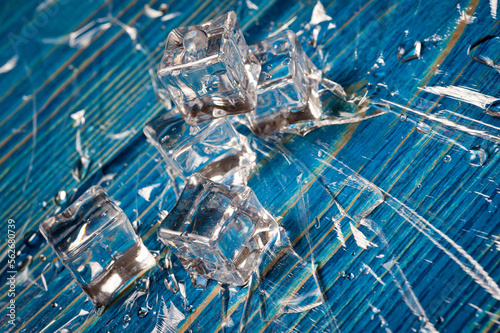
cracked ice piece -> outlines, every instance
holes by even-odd
[[[121,292],[128,283],[134,280],[139,273],[155,265],[155,259],[143,244],[141,239],[136,235],[125,213],[110,199],[102,188],[98,186],[93,186],[84,193],[79,199],[63,212],[42,222],[40,226],[40,231],[77,282],[87,294],[94,305],[98,308],[105,306],[117,295]]]
[[[260,62],[262,67],[258,83],[258,104],[255,111],[246,115],[253,131],[260,136],[265,136],[282,128],[295,123],[319,118],[321,114],[321,107],[319,99],[318,89],[321,73],[314,65],[304,52],[293,31],[284,31],[276,35],[256,43],[250,46],[251,50]]]
[[[262,207],[254,193],[249,187],[217,184],[197,174],[189,178],[178,202],[169,214],[162,222],[158,230],[159,237],[177,256],[188,271],[231,285],[242,285],[246,283],[258,263],[263,251],[276,236],[278,232],[278,225],[271,215]]]
[[[150,142],[157,148],[176,175],[180,174],[184,179],[197,172],[214,181],[235,184],[246,184],[251,171],[255,165],[256,155],[251,149],[245,136],[238,133],[228,120],[224,118],[201,124],[196,127],[189,127],[179,115],[171,116],[167,114],[159,117],[147,124],[144,131]]]
[[[231,11],[203,24],[174,29],[168,36],[165,49],[158,72],[158,76],[165,86],[186,121],[192,125],[198,124],[215,118],[246,113],[255,109],[257,80],[260,72],[260,64],[249,50],[242,33],[235,12]]]

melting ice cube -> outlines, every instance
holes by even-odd
[[[278,225],[271,215],[262,207],[252,190],[248,187],[242,186],[218,184],[207,179],[198,174],[194,174],[188,180],[179,200],[171,212],[162,222],[158,230],[159,237],[177,256],[188,271],[231,285],[242,285],[246,283],[258,263],[262,253],[272,239],[277,235]]]
[[[259,136],[264,136],[291,124],[306,120],[316,119],[321,116],[321,106],[319,100],[318,87],[321,74],[304,52],[293,31],[284,31],[274,36],[266,39],[250,46],[252,51],[261,63],[262,69],[258,83],[258,104],[255,111],[247,115],[252,130]]]
[[[203,24],[174,29],[168,36],[164,53],[158,72],[158,76],[165,86],[174,102],[187,122],[192,125],[216,118],[250,112],[255,108],[257,79],[260,72],[260,65],[248,48],[240,28],[235,12],[231,11]]]
[[[237,132],[227,119],[217,119],[211,122],[204,123],[197,127],[189,127],[179,115],[173,116],[167,114],[159,117],[147,124],[144,130],[145,135],[149,138],[151,143],[157,148],[174,172],[185,179],[194,173],[199,173],[214,181],[235,184],[246,184],[251,171],[255,165],[256,155],[251,149],[246,138]]]
[[[47,219],[41,223],[40,230],[60,259],[89,297],[95,306],[99,308],[104,306],[141,272],[155,265],[155,259],[143,244],[141,239],[136,235],[125,213],[110,199],[102,188],[98,186],[93,186],[68,208],[56,216]]]

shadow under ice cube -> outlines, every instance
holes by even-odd
[[[274,219],[261,205],[250,187],[218,184],[196,174],[189,178],[179,200],[171,212],[162,222],[158,230],[159,237],[177,256],[188,271],[231,285],[242,285],[246,283],[259,262],[262,252],[277,235],[278,231],[278,226]]]
[[[253,131],[260,136],[265,136],[282,128],[295,123],[319,118],[321,114],[321,107],[318,90],[321,73],[310,60],[303,50],[294,32],[290,31],[284,31],[276,35],[251,45],[250,49],[261,64],[261,71],[258,83],[258,103],[255,111],[246,115]]]
[[[141,239],[136,235],[125,213],[110,199],[102,188],[98,186],[93,186],[82,195],[79,199],[63,212],[42,222],[40,226],[40,230],[67,269],[87,294],[94,305],[98,308],[105,306],[130,282],[132,282],[139,273],[155,265],[155,259],[143,244]]]
[[[211,122],[204,123],[194,127],[190,126],[178,115],[165,114],[148,123],[144,129],[144,133],[158,150],[176,175],[181,175],[182,178],[187,178],[195,173],[199,173],[205,177],[217,182],[221,182],[233,184],[246,184],[249,176],[255,164],[256,154],[251,150],[246,137],[238,133],[227,119],[217,119]]]
[[[216,118],[246,113],[254,110],[256,103],[256,89],[258,76],[260,72],[260,65],[248,48],[240,28],[235,12],[231,11],[203,24],[174,29],[168,36],[165,49],[158,73],[159,77],[187,122],[192,125]]]

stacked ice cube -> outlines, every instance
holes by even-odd
[[[173,250],[189,272],[232,285],[244,285],[257,266],[264,251],[278,234],[278,225],[271,215],[264,209],[251,189],[245,185],[255,164],[256,155],[251,149],[246,137],[240,134],[226,117],[245,114],[252,131],[261,137],[293,124],[318,118],[321,114],[318,93],[319,72],[305,54],[292,31],[285,31],[249,47],[246,43],[234,12],[230,12],[203,24],[175,29],[169,34],[158,74],[176,106],[176,110],[160,116],[145,127],[144,132],[150,141],[159,151],[175,175],[186,184],[175,207],[161,223],[158,231],[159,239]],[[39,229],[76,280],[97,307],[105,307],[130,282],[155,263],[155,259],[145,247],[122,210],[108,197],[102,188],[94,186],[65,211],[42,222]]]
[[[158,74],[173,101],[180,116],[172,112],[149,122],[144,131],[149,140],[159,151],[175,174],[185,180],[185,187],[175,207],[162,222],[158,232],[159,238],[176,253],[186,269],[194,274],[203,275],[221,282],[236,285],[245,284],[258,263],[262,252],[277,233],[277,223],[260,204],[251,189],[244,186],[255,163],[255,157],[245,137],[238,133],[226,117],[245,114],[251,130],[259,136],[265,136],[295,123],[319,118],[321,114],[318,93],[320,73],[306,55],[293,32],[285,31],[248,47],[233,11],[202,24],[175,29],[169,34]]]

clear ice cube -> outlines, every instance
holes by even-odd
[[[321,114],[321,107],[319,99],[318,88],[321,74],[304,52],[293,31],[284,31],[276,35],[251,45],[250,48],[261,64],[262,68],[258,82],[258,94],[256,110],[247,115],[250,126],[257,135],[264,136],[295,123],[319,118]]]
[[[136,235],[125,213],[110,199],[102,188],[98,186],[93,186],[68,208],[59,214],[43,221],[40,226],[40,230],[63,263],[97,308],[107,305],[130,282],[141,272],[155,265],[155,259],[143,244],[141,239]]]
[[[195,173],[199,173],[213,181],[234,184],[246,184],[251,171],[255,165],[256,155],[250,147],[246,137],[238,133],[227,119],[223,118],[201,124],[195,127],[188,126],[180,115],[173,116],[166,114],[155,119],[145,126],[144,131],[150,142],[157,148],[173,171],[175,175],[179,175],[185,179]]]
[[[158,72],[158,76],[165,86],[174,102],[187,122],[192,125],[198,124],[211,119],[250,112],[255,108],[257,80],[260,72],[260,64],[249,50],[242,33],[235,12],[231,11],[203,24],[174,29],[168,36],[165,49]]]
[[[159,237],[177,256],[188,271],[231,285],[242,285],[246,283],[258,263],[263,251],[278,232],[278,225],[271,215],[262,207],[252,190],[248,187],[242,186],[218,184],[207,179],[198,174],[194,174],[188,180],[179,200],[171,212],[162,222],[158,230]]]

